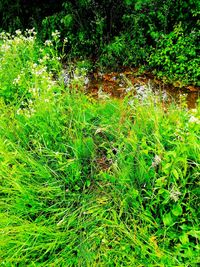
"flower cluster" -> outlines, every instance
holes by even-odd
[[[161,162],[161,160],[160,156],[156,155],[155,156],[154,158],[151,166],[154,167],[158,166]]]
[[[175,187],[174,185],[173,185],[170,191],[170,198],[176,202],[178,201],[180,196],[181,196],[181,192],[176,188]]]
[[[22,101],[21,104],[21,108],[18,109],[16,113],[18,114],[16,115],[23,115],[29,118],[36,112],[34,108],[34,101],[33,103],[32,99],[28,99],[27,102]]]
[[[188,122],[190,123],[199,124],[200,124],[200,120],[194,116],[191,116]]]
[[[52,36],[54,40],[58,40],[60,37],[60,32],[57,30],[54,31],[56,32],[52,32]]]
[[[34,64],[33,63],[31,67],[32,73],[33,74],[36,76],[40,76],[44,74],[45,72],[46,74],[47,68],[48,67],[41,65],[39,65],[35,63]]]
[[[53,44],[51,40],[46,40],[44,44],[44,45],[49,47],[52,46],[53,46]]]

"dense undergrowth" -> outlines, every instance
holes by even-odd
[[[200,59],[199,55],[200,49],[199,41],[200,37],[200,22],[199,18],[200,8],[200,2],[197,0],[168,0],[164,1],[158,0],[104,0],[100,1],[92,0],[80,0],[76,1],[54,0],[33,1],[29,0],[17,0],[13,2],[6,0],[1,0],[0,5],[0,31],[5,30],[11,33],[18,29],[24,30],[28,27],[30,28],[35,27],[39,34],[39,39],[44,40],[49,39],[55,30],[59,30],[61,37],[61,41],[58,45],[61,50],[64,44],[65,59],[73,58],[78,59],[89,58],[94,66],[100,68],[116,69],[122,66],[137,67],[153,72],[160,78],[166,82],[173,83],[181,87],[188,85],[195,85],[200,86]]]
[[[139,100],[131,94],[122,99],[93,100],[85,94],[81,77],[73,80],[67,88],[61,79],[55,80],[61,68],[57,53],[52,46],[41,46],[36,41],[35,33],[29,30],[24,37],[19,31],[14,37],[2,32],[0,43],[0,172],[1,202],[0,211],[1,237],[0,256],[1,266],[199,266],[199,210],[200,142],[199,138],[200,122],[200,105],[194,110],[188,111],[184,102],[179,106],[174,103],[164,109],[159,97],[149,95],[147,99]]]

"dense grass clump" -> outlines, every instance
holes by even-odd
[[[0,211],[1,233],[1,266],[197,266],[199,261],[199,210],[200,142],[199,138],[200,122],[200,105],[194,110],[188,111],[184,104],[180,106],[174,104],[164,109],[159,98],[150,96],[142,101],[129,94],[124,100],[109,99],[97,101],[84,94],[82,79],[76,79],[66,88],[61,79],[58,83],[54,78],[59,74],[60,65],[56,53],[51,45],[41,46],[37,43],[33,32],[29,32],[27,36],[23,36],[18,32],[16,36],[1,34],[0,49],[0,179],[1,201]]]

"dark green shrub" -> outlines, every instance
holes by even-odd
[[[157,43],[156,47],[152,49],[150,57],[148,61],[150,67],[155,69],[156,74],[161,77],[167,77],[166,79],[171,82],[176,81],[181,81],[180,86],[186,84],[191,84],[189,83],[200,85],[199,81],[200,75],[200,71],[199,67],[200,63],[200,59],[198,56],[200,49],[198,45],[198,41],[200,36],[199,32],[192,30],[189,34],[185,34],[180,24],[173,31],[168,34],[160,34]]]

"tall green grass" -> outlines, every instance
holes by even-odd
[[[64,83],[55,81],[54,77],[59,76],[60,64],[57,58],[57,53],[52,46],[38,44],[34,32],[29,31],[24,35],[18,32],[15,37],[1,33],[0,58],[0,183],[1,190],[0,221],[1,229],[0,256],[1,266],[199,266],[199,241],[200,237],[199,218],[200,136],[200,105],[194,110],[188,111],[186,107],[173,104],[164,110],[158,97],[152,96],[145,100],[141,101],[128,94],[124,100],[109,99],[100,101],[92,99],[84,94],[82,81],[75,80],[69,88],[64,87]]]

